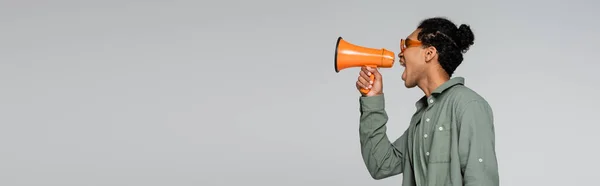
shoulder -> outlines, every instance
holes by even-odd
[[[448,95],[448,99],[453,103],[454,110],[461,114],[471,109],[483,109],[491,113],[491,107],[487,100],[480,94],[474,90],[464,85],[460,84],[454,86],[449,90]]]
[[[448,95],[453,104],[452,108],[453,112],[453,118],[456,122],[456,126],[461,130],[465,128],[476,128],[480,129],[485,128],[493,128],[494,119],[494,115],[491,107],[487,100],[481,95],[474,90],[470,88],[463,85],[455,85],[451,90]]]

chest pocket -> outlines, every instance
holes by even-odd
[[[451,126],[449,122],[441,122],[433,126],[433,131],[431,131],[432,137],[431,145],[430,146],[429,163],[446,163],[450,161],[450,157],[451,135]]]

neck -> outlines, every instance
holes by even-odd
[[[444,83],[450,79],[443,69],[434,69],[436,70],[432,70],[426,74],[425,78],[418,83],[418,87],[423,91],[426,97],[429,97],[434,90]]]

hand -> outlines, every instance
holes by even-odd
[[[363,88],[369,90],[370,90],[367,94],[363,94],[361,91],[361,95],[366,96],[372,96],[382,94],[382,77],[377,68],[367,67],[369,66],[362,66],[361,71],[360,70],[358,79],[356,83],[357,91],[358,89],[360,93],[360,89]],[[371,74],[375,75],[374,76],[374,81],[371,82],[370,77]]]

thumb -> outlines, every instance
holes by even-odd
[[[379,71],[379,68],[374,68],[373,72],[372,72],[377,80],[381,79],[381,75]]]

